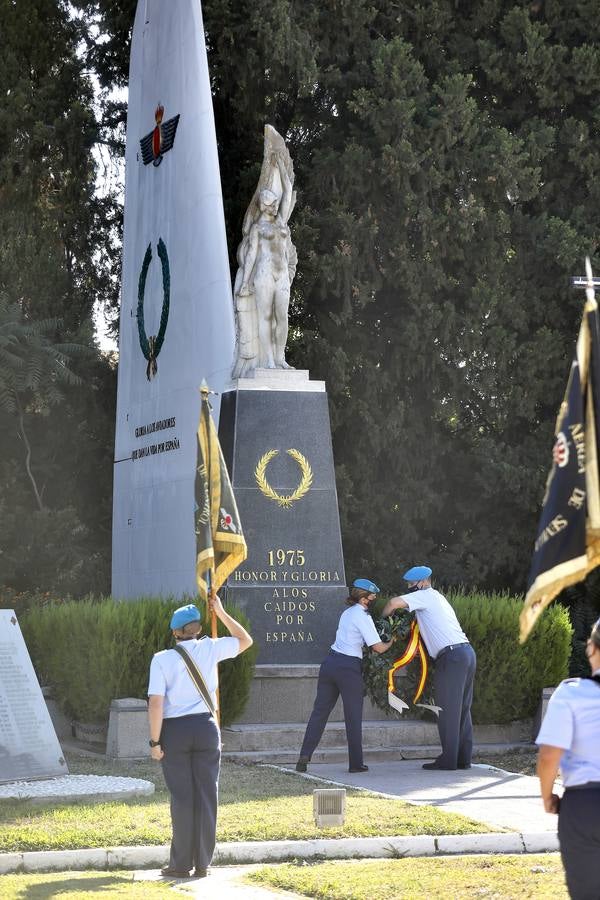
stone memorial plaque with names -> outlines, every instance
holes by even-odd
[[[21,631],[14,610],[0,609],[0,783],[24,780],[32,780],[68,774],[68,769]]]

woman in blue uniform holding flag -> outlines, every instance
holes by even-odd
[[[600,896],[600,882],[598,876],[598,862],[600,858],[600,618],[595,624],[586,645],[586,653],[592,674],[590,678],[571,678],[563,681],[552,695],[536,741],[539,747],[537,770],[540,781],[541,794],[546,812],[558,814],[558,831],[560,850],[570,897],[574,900],[597,900]],[[564,789],[562,799],[554,793],[554,783],[560,767]]]

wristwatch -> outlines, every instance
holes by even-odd
[[[156,741],[151,739],[149,741],[149,745],[151,748],[155,747],[160,746],[161,743],[160,740]]]

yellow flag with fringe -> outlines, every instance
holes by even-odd
[[[210,578],[215,592],[220,588],[227,578],[247,557],[247,548],[234,494],[214,423],[208,398],[209,390],[203,386],[201,390],[202,401],[199,426],[197,433],[197,461],[195,485],[196,581],[200,597],[206,602],[210,591]]]

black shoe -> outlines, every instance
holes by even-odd
[[[350,768],[348,769],[349,773],[359,773],[368,771],[369,767],[364,764],[358,767]]]
[[[466,770],[471,768],[471,764],[470,763],[468,764],[460,764],[456,767],[461,770]]]
[[[193,873],[193,877],[196,878],[202,878],[207,877],[208,871],[207,873],[207,869],[203,868],[195,868]]]
[[[295,768],[297,772],[306,773],[307,769],[308,762],[310,761],[309,757],[305,756],[300,756],[296,764]]]
[[[430,763],[426,763],[422,765],[422,768],[426,770],[456,771],[456,767],[450,767],[444,766],[435,761]]]
[[[180,871],[173,869],[170,867],[165,867],[160,870],[160,874],[164,877],[179,878],[189,878],[190,874],[189,870],[185,872]]]

